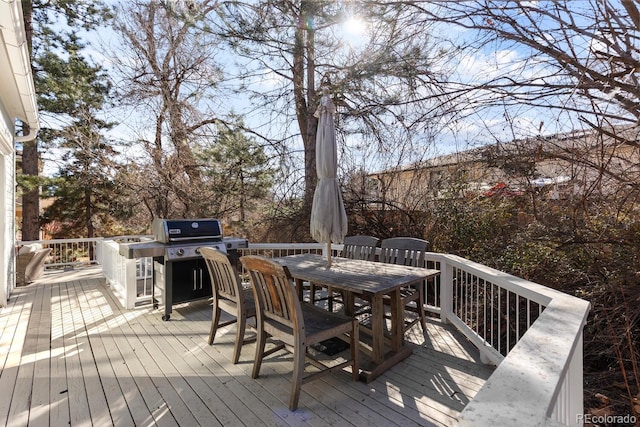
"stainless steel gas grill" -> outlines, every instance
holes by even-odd
[[[174,304],[210,297],[212,293],[211,283],[205,262],[198,249],[203,246],[214,247],[226,253],[233,265],[238,265],[238,249],[248,247],[248,240],[240,238],[223,238],[221,222],[215,219],[155,219],[152,224],[154,241],[120,244],[120,254],[128,258],[153,257],[153,296],[154,306],[163,308],[162,320],[169,320]]]

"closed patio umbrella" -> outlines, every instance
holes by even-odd
[[[337,153],[334,118],[335,107],[329,95],[328,89],[324,87],[321,101],[316,115],[319,119],[316,140],[316,164],[318,181],[316,187],[312,207],[310,223],[311,235],[316,241],[327,244],[328,259],[327,265],[331,267],[331,243],[342,243],[347,232],[347,217],[337,177]]]

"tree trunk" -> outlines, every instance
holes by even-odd
[[[307,24],[313,18],[312,1],[303,1],[300,8],[301,14],[298,18],[298,27],[295,35],[293,67],[293,75],[294,93],[297,117],[302,136],[304,149],[305,180],[304,203],[305,207],[304,212],[310,212],[317,180],[315,143],[318,121],[313,115],[317,106],[318,99],[315,90],[315,59],[314,46],[315,40],[314,29]]]
[[[27,191],[25,190],[22,196],[22,241],[40,240],[40,231],[39,214],[40,202],[39,186]],[[30,176],[38,176],[39,172],[38,163],[39,159],[36,140],[23,143],[22,160],[22,174]]]
[[[24,190],[22,198],[22,225],[21,229],[23,241],[35,240],[39,240],[40,236],[40,225],[39,220],[40,202],[39,185],[29,191]],[[37,144],[37,140],[23,142],[22,159],[22,174],[29,176],[39,176],[39,158]],[[32,18],[32,2],[29,0],[22,0],[23,13],[23,17],[28,48],[30,53],[32,52],[33,35]],[[29,134],[29,127],[25,124],[23,130],[24,134]]]
[[[92,204],[92,199],[91,197],[92,193],[91,189],[87,189],[84,196],[85,212],[85,221],[87,233],[86,237],[91,238],[95,237],[95,231],[92,220],[93,213]]]

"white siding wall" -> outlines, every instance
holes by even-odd
[[[2,219],[0,223],[0,307],[6,305],[7,297],[15,285],[15,260],[14,255],[15,227],[15,154],[13,137],[14,133],[13,120],[10,118],[0,100],[0,215]]]

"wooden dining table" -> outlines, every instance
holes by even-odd
[[[353,315],[353,299],[359,295],[366,295],[371,302],[370,331],[371,340],[370,349],[364,341],[361,347],[366,348],[371,360],[369,364],[362,364],[361,379],[369,383],[385,371],[410,355],[412,351],[404,342],[404,310],[401,304],[400,292],[403,287],[411,285],[422,285],[423,281],[439,274],[440,270],[334,257],[329,267],[326,256],[311,254],[299,254],[272,259],[287,267],[295,280],[298,296],[302,302],[303,296],[303,282],[307,281],[318,285],[329,286],[335,289],[344,291],[345,299],[345,311],[347,315]],[[384,296],[389,295],[391,323],[390,330],[385,332],[385,319]]]

